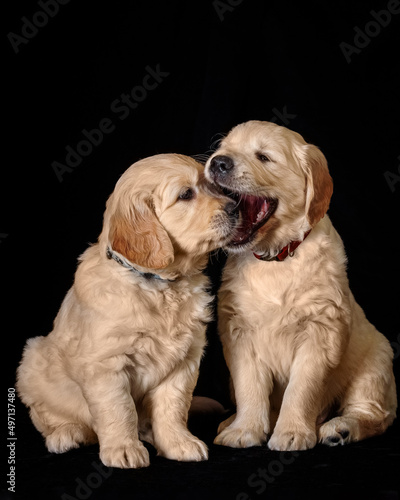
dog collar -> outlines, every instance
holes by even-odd
[[[253,252],[253,255],[258,259],[264,261],[276,261],[280,262],[285,260],[288,256],[291,257],[293,256],[296,249],[306,238],[310,234],[311,229],[304,234],[303,240],[299,241],[292,241],[287,245],[274,257],[265,256],[259,255]]]
[[[166,279],[156,274],[151,273],[147,272],[142,272],[132,266],[129,262],[124,259],[120,257],[109,247],[107,247],[106,255],[108,259],[112,259],[125,268],[129,270],[135,274],[144,278],[147,280],[155,279],[160,281],[169,282],[173,282],[177,280],[173,279]]]

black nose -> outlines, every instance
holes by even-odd
[[[233,169],[234,165],[233,161],[229,156],[221,155],[217,155],[211,160],[210,167],[210,171],[216,174],[225,174],[229,171]]]

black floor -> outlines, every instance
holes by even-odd
[[[48,453],[39,434],[31,423],[26,408],[20,403],[16,403],[16,481],[15,493],[3,492],[1,498],[10,499],[98,499],[158,499],[162,500],[215,499],[247,500],[260,498],[277,499],[366,499],[389,500],[399,499],[400,445],[399,422],[395,423],[384,435],[344,447],[330,448],[320,445],[310,451],[287,453],[269,451],[266,446],[240,450],[212,445],[219,419],[212,417],[197,417],[190,422],[191,430],[209,445],[209,461],[197,463],[181,463],[157,457],[154,448],[148,445],[151,461],[150,467],[138,470],[125,470],[108,468],[102,465],[99,458],[97,445],[85,447],[59,455]]]

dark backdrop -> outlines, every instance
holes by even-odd
[[[3,347],[6,388],[14,385],[16,367],[27,338],[48,333],[64,295],[72,283],[77,257],[100,233],[105,202],[122,172],[136,160],[156,153],[210,154],[214,143],[234,125],[250,119],[272,120],[302,134],[307,140],[319,146],[327,157],[335,188],[329,215],[344,240],[348,256],[350,285],[369,318],[393,343],[397,374],[400,354],[399,301],[399,229],[400,155],[399,132],[400,100],[399,55],[400,3],[396,0],[340,0],[333,2],[264,1],[238,0],[107,2],[43,1],[18,2],[9,7],[3,32],[6,65],[2,79],[6,112],[3,124],[5,138],[1,185],[0,258],[1,262]],[[226,376],[215,326],[209,326],[209,346],[202,367],[197,393],[217,398],[227,405]],[[49,456],[29,423],[24,409],[20,406],[21,439],[32,440],[38,457]],[[216,290],[224,258],[220,254],[208,268]],[[23,462],[26,448],[20,443],[19,457]],[[33,478],[20,476],[20,488]],[[52,467],[57,471],[57,461],[50,455]],[[379,484],[392,492],[394,485]]]

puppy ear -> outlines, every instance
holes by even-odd
[[[172,244],[167,233],[158,220],[153,210],[150,206],[149,200],[138,200],[132,208],[128,209],[127,213],[119,210],[111,217],[109,239],[113,249],[121,254],[131,262],[146,268],[157,269],[163,269],[173,262],[174,258],[174,252]]]
[[[326,159],[322,152],[315,146],[309,144],[303,147],[303,157],[301,160],[301,164],[306,176],[306,205],[305,210],[311,227],[315,226],[328,210],[333,190],[333,182],[329,173]]]

